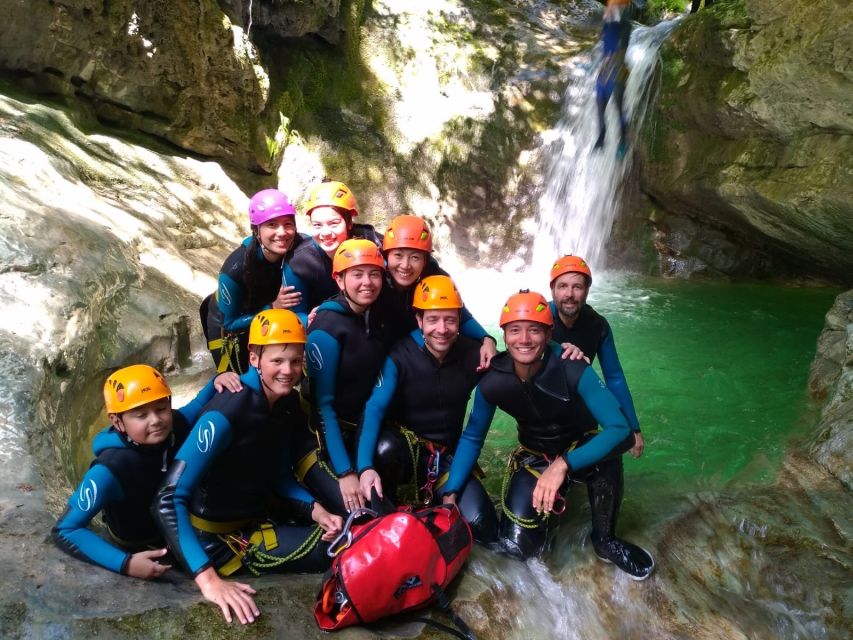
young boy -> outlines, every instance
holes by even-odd
[[[167,552],[158,529],[150,513],[150,506],[167,468],[205,403],[223,388],[240,389],[239,378],[233,373],[223,374],[210,382],[191,403],[177,411],[171,408],[171,390],[159,372],[148,365],[133,365],[119,370],[109,376],[104,386],[105,405],[111,425],[95,437],[93,448],[96,457],[80,484],[69,499],[65,510],[51,532],[52,538],[59,547],[73,556],[122,574],[144,579],[157,578],[171,566],[158,562]],[[106,540],[86,527],[99,512],[103,512],[110,539]]]

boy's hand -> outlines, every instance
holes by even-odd
[[[157,559],[165,556],[167,552],[166,548],[161,549],[142,551],[133,554],[127,566],[127,575],[146,580],[158,578],[169,569],[172,565],[160,564]]]

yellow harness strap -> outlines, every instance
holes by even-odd
[[[231,521],[210,521],[197,516],[191,513],[190,520],[192,526],[204,532],[216,534],[226,534],[231,533],[255,522],[253,519],[247,519]]]
[[[318,452],[315,448],[299,460],[294,469],[294,473],[298,481],[302,483],[309,470],[316,464],[319,462],[319,457]]]

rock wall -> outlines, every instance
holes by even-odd
[[[270,107],[269,78],[242,21],[249,19],[247,7],[253,4],[256,27],[280,38],[302,36],[315,30],[338,42],[343,31],[353,32],[361,15],[342,14],[347,22],[339,22],[341,0],[318,0],[314,2],[275,2],[271,0],[223,3],[223,8],[214,0],[193,2],[106,0],[10,0],[4,3],[4,14],[0,26],[0,70],[39,91],[64,96],[73,103],[86,105],[101,121],[152,134],[198,154],[220,158],[240,167],[262,172],[273,172],[281,158],[280,129],[286,126],[286,114]]]
[[[853,290],[840,294],[826,317],[825,327],[818,340],[817,353],[810,372],[809,384],[812,395],[817,399],[824,401],[820,421],[815,429],[816,437],[811,449],[812,456],[845,484],[847,488],[853,490]]]
[[[849,27],[853,19],[853,4],[842,0],[719,0],[713,6],[685,19],[663,51],[663,70],[657,114],[647,130],[642,186],[652,203],[651,212],[645,211],[664,273],[765,276],[811,275],[849,284],[853,279],[853,156],[853,113],[849,108],[853,90],[853,39]]]

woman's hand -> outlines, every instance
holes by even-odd
[[[276,309],[288,309],[297,306],[302,301],[302,294],[293,286],[289,286],[285,287],[281,287],[277,296],[271,306]]]
[[[347,511],[351,512],[357,508],[363,507],[365,503],[362,494],[358,478],[355,473],[349,473],[339,479],[339,484],[344,505]]]
[[[369,501],[371,498],[371,490],[375,488],[378,496],[381,500],[383,498],[382,483],[379,475],[374,469],[367,469],[360,475],[360,489],[365,501]]]
[[[171,565],[161,564],[156,560],[165,556],[167,552],[167,548],[162,548],[155,550],[148,550],[134,553],[131,557],[127,567],[127,575],[146,580],[158,578],[171,568]]]
[[[252,623],[259,615],[259,611],[251,596],[256,593],[252,587],[243,583],[225,581],[218,575],[213,567],[209,567],[196,576],[195,580],[205,598],[219,606],[227,622],[232,622],[232,610],[236,615],[242,624]]]
[[[230,371],[226,371],[216,376],[213,383],[215,389],[218,393],[222,393],[226,389],[234,393],[236,393],[242,390],[242,384],[239,375]]]
[[[322,536],[322,540],[327,541],[333,541],[340,533],[343,526],[343,519],[339,516],[329,513],[319,502],[315,502],[311,513],[312,518],[325,532]]]
[[[556,499],[569,471],[569,465],[561,455],[548,466],[539,478],[533,491],[532,504],[535,510],[539,513],[548,513],[552,511]]]

